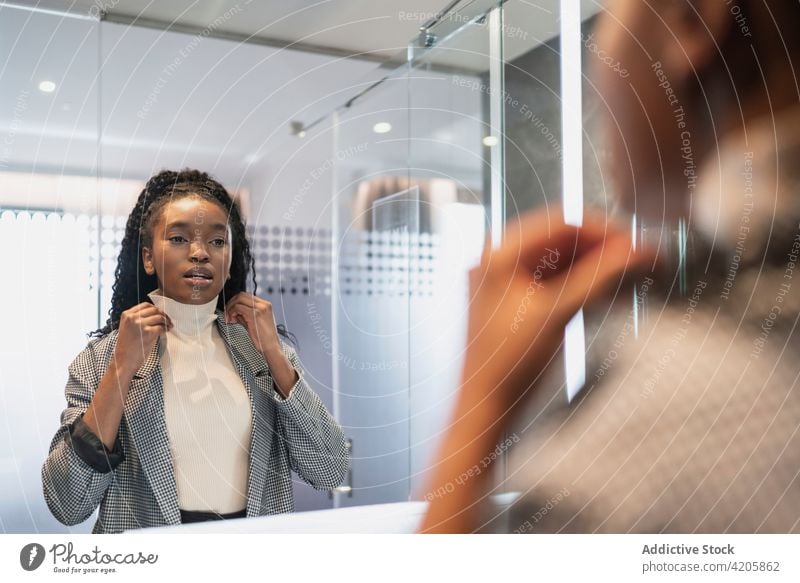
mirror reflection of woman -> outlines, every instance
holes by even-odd
[[[304,379],[301,364],[283,326],[276,324],[271,303],[246,290],[250,274],[256,291],[254,264],[239,209],[223,186],[202,172],[186,170],[179,172],[164,171],[149,180],[128,219],[117,268],[109,320],[70,365],[66,391],[67,405],[42,470],[44,496],[55,518],[70,526],[86,520],[98,506],[100,513],[92,532],[108,533],[137,528],[289,512],[294,510],[290,469],[317,489],[333,489],[341,483],[349,464],[343,431]]]
[[[507,226],[507,240],[474,271],[467,352],[459,397],[427,491],[434,493],[421,532],[796,532],[800,530],[800,447],[799,350],[800,288],[796,280],[800,243],[800,110],[796,66],[800,57],[799,2],[684,0],[649,2],[608,0],[597,17],[594,43],[625,68],[625,76],[591,54],[592,84],[608,117],[603,138],[609,138],[612,163],[605,169],[615,180],[611,191],[628,218],[621,227],[596,212],[586,212],[581,229],[564,225],[559,207],[528,215]],[[586,386],[579,399],[551,414],[538,416],[525,407],[541,394],[542,378],[563,340],[564,327],[579,309],[593,302],[603,333],[587,334]],[[509,448],[505,490],[521,494],[507,509],[485,503],[499,489],[482,465],[505,435],[518,435],[520,443]],[[537,264],[548,248],[561,249],[562,259],[531,300],[516,334],[509,331]],[[666,258],[679,219],[688,225],[685,271],[669,268]],[[632,275],[648,271],[647,318],[639,319],[631,300]],[[654,245],[632,246],[629,217],[634,213],[656,236]]]

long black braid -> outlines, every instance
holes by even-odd
[[[222,310],[227,301],[238,293],[247,290],[247,275],[252,277],[253,294],[257,293],[255,264],[246,235],[245,223],[240,213],[239,208],[225,188],[206,173],[190,169],[185,169],[179,172],[165,170],[149,179],[128,218],[116,269],[109,317],[105,326],[90,333],[89,336],[103,336],[118,328],[122,312],[149,299],[146,295],[158,287],[157,275],[146,274],[142,260],[142,246],[152,247],[153,230],[162,210],[167,203],[188,196],[199,197],[218,204],[227,214],[233,238],[232,257],[230,269],[230,276],[218,298],[217,309]],[[277,328],[280,335],[296,343],[294,336],[280,323]]]

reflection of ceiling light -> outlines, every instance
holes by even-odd
[[[482,142],[485,146],[490,147],[496,146],[498,143],[498,138],[495,136],[491,136],[491,135],[483,138]]]
[[[39,90],[46,93],[50,93],[54,91],[56,87],[55,83],[51,81],[41,81],[38,86]]]
[[[387,122],[377,122],[373,127],[373,131],[378,134],[382,134],[387,133],[392,130],[392,125]]]
[[[297,136],[302,139],[303,138],[306,136],[306,132],[303,130],[302,130],[297,133]]]

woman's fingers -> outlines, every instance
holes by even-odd
[[[570,263],[569,268],[561,273],[549,282],[552,292],[558,295],[557,306],[568,318],[586,304],[597,299],[619,284],[623,276],[639,269],[651,260],[644,253],[633,253],[631,239],[624,235],[613,235],[595,246]]]
[[[510,269],[514,266],[535,269],[545,255],[547,258],[559,257],[559,264],[550,266],[547,276],[551,276],[569,266],[572,260],[579,257],[604,240],[624,232],[622,228],[609,221],[607,217],[595,212],[588,212],[584,215],[581,228],[565,224],[561,207],[556,205],[544,210],[527,213],[506,226],[504,243],[491,260],[497,260],[495,267],[501,269]]]
[[[170,329],[174,326],[171,320],[168,316],[161,314],[153,314],[153,315],[141,317],[140,322],[142,326],[162,325]]]
[[[150,306],[150,309],[145,308],[138,313],[138,317],[143,324],[148,324],[155,321],[166,322],[171,328],[174,324],[167,314],[154,306]]]

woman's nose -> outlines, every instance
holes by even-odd
[[[208,253],[203,243],[198,241],[194,241],[191,245],[191,251],[190,255],[193,260],[201,260],[208,259],[209,257]]]

